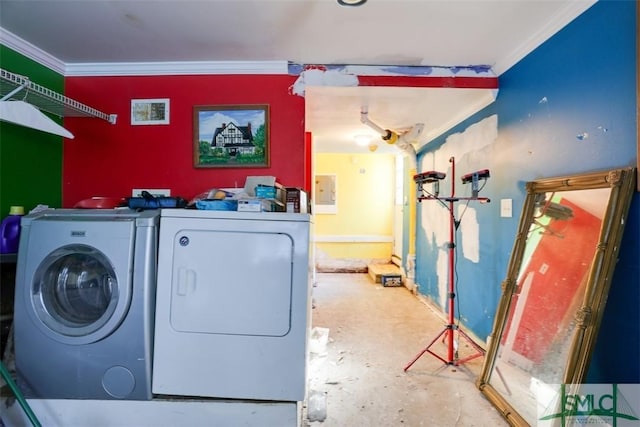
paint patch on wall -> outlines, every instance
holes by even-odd
[[[474,157],[474,153],[479,153],[496,141],[498,134],[498,116],[492,115],[468,127],[464,132],[451,135],[440,148],[432,152],[425,153],[420,160],[420,171],[438,171],[447,173],[447,177],[440,184],[440,197],[446,197],[450,195],[451,164],[449,160],[452,156],[456,158],[456,184],[460,190],[459,183],[460,175],[459,166],[478,169],[476,164],[470,162],[483,159],[484,153]],[[435,253],[435,267],[438,277],[439,304],[444,308],[448,291],[448,247],[451,215],[448,209],[448,203],[443,204],[433,200],[423,200],[419,205],[420,224],[429,249]],[[479,263],[480,245],[479,237],[480,231],[476,208],[470,206],[466,207],[466,212],[462,213],[465,208],[464,202],[457,202],[453,208],[458,220],[461,218],[460,226],[456,234],[457,244],[463,249],[457,253],[475,263]]]
[[[354,74],[350,74],[342,70],[333,70],[309,69],[300,73],[299,77],[291,87],[290,92],[295,95],[304,96],[306,87],[309,86],[325,86],[348,87],[356,87],[359,83],[358,77]]]
[[[299,75],[296,81],[288,90],[292,94],[304,97],[307,86],[355,87],[361,84],[359,77],[404,77],[408,78],[415,77],[442,78],[452,79],[446,83],[440,82],[438,86],[447,87],[456,85],[456,78],[479,78],[475,83],[487,89],[494,88],[495,92],[493,96],[494,101],[497,94],[497,78],[489,66],[450,67],[414,66],[409,67],[403,66],[379,66],[339,65],[312,65],[288,64],[288,70],[290,75]]]
[[[479,224],[477,218],[477,213],[476,209],[469,206],[461,205],[458,206],[458,220],[460,220],[459,233],[461,242],[456,243],[462,245],[462,253],[464,257],[475,263],[479,263]]]
[[[438,254],[437,265],[438,286],[439,304],[444,310],[447,302],[448,290],[449,260],[448,251],[443,248]]]
[[[336,65],[314,64],[302,64],[288,63],[288,70],[289,74],[298,75],[310,70],[336,71],[355,75],[368,76],[418,76],[441,77],[495,77],[496,75],[493,71],[491,66],[487,65],[465,66],[432,66],[428,65],[416,66],[395,66],[373,65]]]
[[[498,136],[498,119],[497,115],[492,115],[468,127],[464,132],[453,134],[446,138],[446,142],[437,150],[435,154],[437,162],[443,167],[447,167],[448,160],[452,154],[457,156],[478,151],[494,142]]]

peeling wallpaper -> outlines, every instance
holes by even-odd
[[[453,212],[449,211],[450,206],[449,202],[439,202],[432,199],[420,202],[418,239],[426,239],[427,251],[437,256],[436,268],[437,300],[443,310],[446,306],[449,281],[449,263],[450,219],[452,213],[460,225],[454,235],[455,247],[455,258],[464,258],[474,263],[478,263],[480,259],[480,234],[477,210],[486,207],[477,201],[459,201],[454,203]],[[496,142],[498,124],[497,116],[492,115],[471,126],[462,132],[453,134],[446,138],[446,142],[437,149],[422,156],[419,167],[420,171],[433,171],[446,172],[447,176],[440,184],[440,197],[452,197],[451,187],[452,171],[450,159],[455,158],[456,175],[453,189],[457,197],[471,197],[470,185],[461,185],[460,177],[478,169],[468,169],[468,163],[465,159],[469,152],[475,152]],[[487,197],[488,188],[483,188],[481,196]]]

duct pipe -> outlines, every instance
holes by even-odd
[[[366,125],[370,127],[380,134],[383,140],[390,144],[394,144],[398,139],[398,134],[390,130],[382,128],[373,122],[368,118],[368,113],[365,108],[361,108],[361,122]]]
[[[416,239],[417,229],[416,225],[417,195],[417,191],[416,184],[413,178],[417,173],[417,161],[415,149],[409,144],[411,148],[410,152],[407,156],[409,159],[409,186],[408,191],[409,227],[409,240],[406,264],[406,286],[412,293],[417,294],[418,290],[415,281]]]
[[[363,107],[361,110],[361,122],[366,125],[370,127],[380,134],[382,136],[386,135],[387,131],[376,124],[369,119],[367,110]]]
[[[362,106],[361,113],[361,122],[378,132],[387,143],[397,145],[409,160],[409,173],[410,181],[408,192],[409,222],[409,241],[405,272],[406,272],[405,286],[415,294],[417,291],[417,287],[415,283],[415,268],[416,224],[416,217],[417,191],[415,182],[412,178],[417,172],[417,155],[414,147],[407,139],[407,133],[400,136],[396,133],[387,129],[383,129],[368,118],[368,111]],[[417,126],[418,135],[422,130],[422,123]]]
[[[410,168],[414,171],[411,176],[412,178],[415,174],[415,170],[417,169],[417,155],[415,149],[413,145],[407,141],[404,135],[400,136],[395,144],[408,158],[410,163]]]
[[[409,179],[408,197],[409,219],[409,241],[406,265],[407,278],[406,279],[406,285],[413,293],[417,293],[417,289],[415,285],[415,267],[416,223],[416,213],[417,195],[416,182],[412,179],[417,173],[417,155],[414,147],[406,138],[406,134],[402,134],[396,144],[404,153],[409,162]]]

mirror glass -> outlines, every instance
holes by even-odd
[[[534,181],[527,184],[527,192],[517,235],[487,351],[482,373],[477,386],[501,411],[512,425],[535,425],[553,403],[558,384],[579,383],[584,377],[604,305],[621,235],[623,220],[627,212],[633,190],[633,170],[624,169],[604,172]]]

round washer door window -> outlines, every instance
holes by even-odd
[[[34,311],[43,324],[55,334],[50,334],[53,338],[59,337],[64,342],[83,344],[97,340],[111,332],[110,324],[114,323],[112,318],[120,298],[117,276],[109,260],[103,253],[92,247],[84,245],[69,245],[57,249],[46,257],[35,272],[31,295]]]

